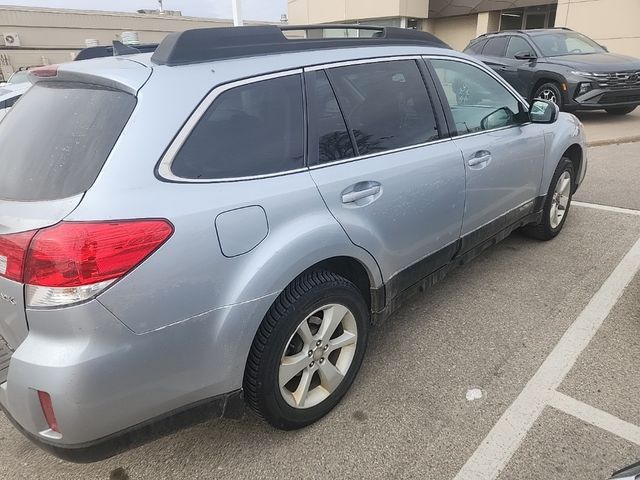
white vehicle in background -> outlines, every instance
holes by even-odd
[[[16,102],[32,85],[29,81],[25,83],[11,84],[7,84],[1,87],[0,88],[0,122]]]

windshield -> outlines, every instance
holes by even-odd
[[[584,35],[573,32],[558,31],[556,32],[532,36],[533,41],[545,57],[551,57],[574,54],[583,54],[602,53],[606,51],[598,44]]]
[[[0,200],[34,201],[62,199],[84,192],[93,184],[136,104],[135,97],[124,92],[83,84],[48,82],[42,82],[33,86],[2,121],[0,135]]]

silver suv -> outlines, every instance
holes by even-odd
[[[564,227],[572,195],[584,178],[586,167],[584,132],[578,120],[545,100],[529,104],[490,69],[425,33],[391,28],[360,28],[358,37],[338,39],[323,35],[324,29],[309,29],[306,36],[288,37],[276,26],[195,30],[169,35],[155,53],[97,59],[38,69],[31,74],[34,85],[0,124],[0,402],[9,419],[31,440],[62,458],[90,462],[208,415],[237,415],[241,399],[274,427],[294,430],[320,419],[338,403],[352,383],[363,360],[370,326],[389,316],[409,295],[422,290],[518,228],[542,240],[552,239]],[[474,101],[470,103],[458,85],[473,85]]]

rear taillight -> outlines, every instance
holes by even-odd
[[[23,278],[25,259],[28,246],[36,231],[30,231],[13,234],[0,235],[0,275],[11,280],[18,282],[22,282]]]
[[[173,226],[166,219],[96,222],[65,222],[34,232],[0,236],[0,255],[7,255],[6,277],[26,284],[26,305],[32,307],[49,307],[67,305],[85,300],[94,296],[137,266],[162,245],[173,234]]]

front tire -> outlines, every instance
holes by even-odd
[[[552,82],[548,82],[541,85],[535,92],[533,96],[534,99],[539,98],[550,101],[556,104],[563,111],[563,101],[562,94],[559,87],[556,83]]]
[[[625,115],[630,113],[634,111],[637,107],[637,104],[636,106],[614,107],[605,109],[606,112],[612,115]]]
[[[537,224],[528,225],[522,230],[529,236],[542,240],[551,240],[559,234],[563,227],[567,217],[571,203],[574,188],[575,178],[575,174],[573,164],[569,158],[563,157],[557,167],[550,184],[549,190],[545,198],[541,221]]]
[[[366,348],[369,325],[369,310],[357,287],[345,278],[328,271],[314,271],[302,275],[292,282],[278,297],[265,317],[254,339],[246,366],[243,386],[246,402],[258,415],[274,427],[285,430],[302,428],[318,420],[334,408],[350,387],[361,365]]]

